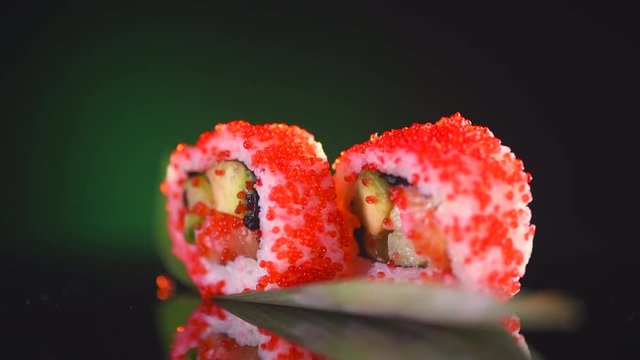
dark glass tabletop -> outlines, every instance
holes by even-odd
[[[158,275],[167,274],[162,265],[152,258],[148,261],[111,261],[103,259],[78,263],[67,260],[59,262],[32,259],[4,264],[13,266],[13,270],[5,283],[2,308],[6,334],[3,338],[6,343],[5,352],[20,354],[24,357],[55,359],[84,357],[99,358],[168,358],[170,348],[176,346],[176,336],[194,324],[193,316],[216,316],[220,311],[199,298],[197,292],[176,282],[174,291],[168,296],[160,291]],[[596,354],[624,355],[632,347],[633,334],[637,334],[637,295],[621,288],[618,293],[605,295],[586,280],[572,282],[563,291],[584,302],[587,310],[586,318],[580,327],[569,332],[527,330],[527,323],[523,324],[522,332],[534,354],[547,358],[575,357]],[[225,326],[220,326],[221,337],[210,337],[215,328],[206,333],[209,340],[202,343],[187,342],[189,349],[224,344],[229,335]],[[582,278],[569,272],[557,277],[558,283]],[[232,345],[242,347],[245,341],[256,346],[259,333]],[[257,348],[250,351],[239,349],[237,353],[246,356],[257,353]],[[535,275],[525,285],[525,290],[535,290],[533,286],[526,286],[536,280]],[[326,315],[330,322],[333,315]],[[196,336],[192,329],[190,337]]]

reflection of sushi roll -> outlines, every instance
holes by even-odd
[[[519,317],[515,316],[507,317],[501,319],[503,326],[516,342],[521,349],[528,358],[531,358],[531,354],[527,343],[524,336],[520,333],[521,327],[521,323]]]
[[[369,276],[407,280],[429,280],[460,284],[475,289],[487,289],[499,297],[508,298],[520,289],[519,279],[523,274],[531,253],[534,228],[530,223],[531,214],[527,204],[532,200],[529,185],[530,175],[523,171],[523,163],[486,128],[473,125],[458,113],[448,118],[443,118],[435,124],[419,124],[373,136],[367,142],[354,146],[341,154],[334,164],[339,206],[346,216],[360,246],[360,255],[369,261],[360,261],[359,270]]]
[[[242,121],[216,125],[215,130],[201,135],[195,146],[178,145],[171,157],[162,189],[167,198],[168,224],[175,254],[185,263],[189,274],[204,296],[220,293],[225,294],[289,286],[314,281],[331,279],[349,273],[349,244],[343,220],[335,204],[335,192],[327,160],[320,144],[308,133],[298,127],[281,124],[252,125]]]
[[[258,328],[246,322],[211,302],[203,302],[191,315],[184,326],[179,326],[176,330],[169,357],[173,360],[194,358],[199,359],[256,359],[320,359],[316,355],[281,338]]]
[[[186,359],[188,354],[194,352],[198,355],[192,358],[203,359],[258,359],[258,347],[261,335],[256,327],[225,311],[212,302],[203,302],[190,316],[186,324],[177,328],[171,348],[170,359]]]

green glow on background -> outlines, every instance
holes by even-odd
[[[310,131],[321,141],[330,161],[352,144],[364,141],[372,133],[420,121],[431,121],[462,109],[482,113],[493,106],[470,96],[478,79],[448,79],[443,70],[477,66],[496,79],[502,70],[480,55],[471,64],[453,63],[439,55],[444,45],[434,42],[433,51],[413,60],[410,46],[402,48],[388,31],[371,19],[357,23],[345,16],[308,10],[308,17],[287,18],[287,24],[274,21],[257,9],[250,12],[188,9],[166,8],[125,11],[93,8],[90,17],[62,11],[48,18],[42,30],[25,35],[23,62],[17,63],[13,94],[19,101],[13,104],[12,115],[24,124],[12,133],[26,152],[18,186],[30,189],[23,194],[9,194],[20,211],[8,214],[13,249],[113,257],[154,257],[155,210],[159,186],[168,154],[180,142],[193,143],[201,132],[213,128],[214,124],[242,118],[254,123],[271,122],[294,123]],[[459,95],[450,103],[446,93]],[[330,27],[325,21],[331,15]]]

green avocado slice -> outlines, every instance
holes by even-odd
[[[377,171],[372,171],[364,170],[358,175],[356,183],[354,196],[352,204],[355,214],[361,222],[367,232],[372,235],[377,236],[383,231],[383,222],[385,218],[389,217],[393,204],[390,199],[389,194],[389,185],[380,175]]]
[[[184,185],[185,191],[186,203],[187,209],[191,209],[196,203],[201,202],[208,206],[210,209],[213,205],[213,196],[210,184],[206,176],[199,174],[191,176],[186,180]]]
[[[238,196],[239,192],[246,192],[247,182],[255,182],[255,177],[242,162],[234,160],[227,160],[216,164],[206,172],[206,177],[208,178],[213,196],[213,208],[219,211],[242,218],[246,212],[246,199]],[[245,205],[240,207],[237,205]]]
[[[205,218],[194,213],[189,213],[185,215],[184,224],[184,232],[185,240],[189,243],[195,243],[195,231]]]

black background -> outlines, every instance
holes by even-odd
[[[637,261],[638,239],[636,159],[638,104],[637,11],[629,4],[608,3],[570,5],[530,2],[507,5],[471,5],[460,2],[432,5],[365,1],[355,2],[252,4],[228,5],[188,2],[184,8],[195,14],[214,13],[242,24],[249,42],[256,33],[286,38],[291,44],[318,48],[330,62],[340,62],[342,49],[349,48],[378,88],[382,104],[370,104],[389,114],[426,121],[424,113],[444,115],[458,110],[492,128],[524,160],[527,170],[533,174],[533,222],[537,225],[534,252],[522,284],[526,290],[559,289],[585,302],[587,309],[586,322],[576,333],[527,333],[530,345],[549,358],[628,355],[639,336],[640,309]],[[9,319],[3,344],[27,357],[64,358],[69,356],[158,358],[162,355],[154,324],[154,276],[164,269],[153,255],[139,260],[124,254],[116,260],[50,256],[45,253],[28,254],[13,246],[11,251],[3,251],[3,288],[1,316]],[[22,53],[34,37],[50,27],[49,19],[68,20],[106,13],[116,27],[130,14],[152,19],[159,14],[169,16],[165,7],[147,4],[109,6],[66,3],[53,5],[17,4],[2,9],[2,92],[4,113],[2,117],[3,197],[11,202],[2,210],[3,226],[12,230],[18,217],[39,217],[36,204],[17,206],[23,213],[12,213],[20,185],[20,174],[37,165],[22,160],[19,149],[30,139],[17,136],[28,122],[20,116],[13,89],[30,68],[20,65]],[[424,109],[427,98],[439,107]],[[390,59],[383,64],[374,60],[381,56]]]

